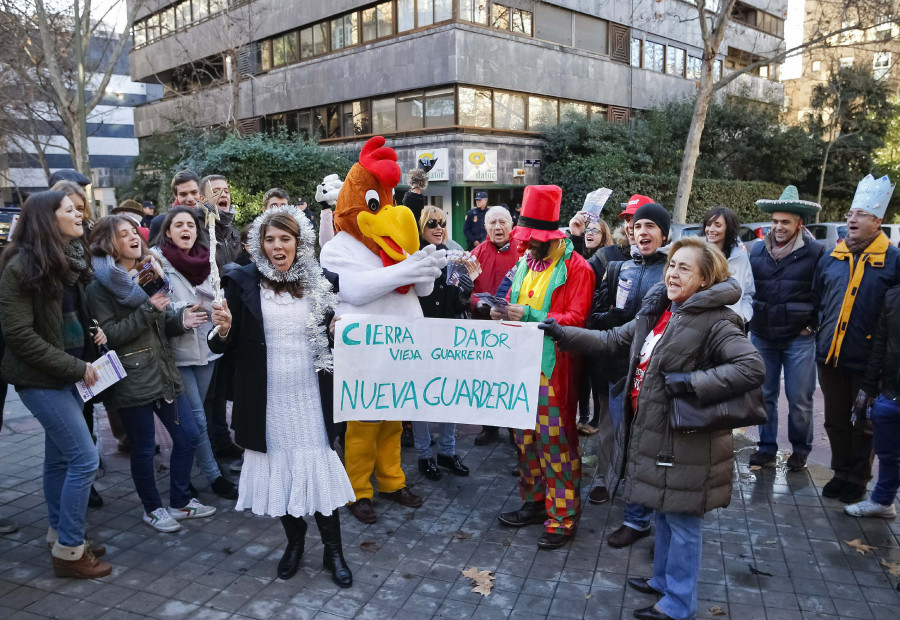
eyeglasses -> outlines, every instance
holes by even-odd
[[[439,227],[444,229],[446,226],[446,220],[438,220],[434,218],[427,220],[425,228],[432,230]]]
[[[587,228],[585,231],[586,234],[590,234],[595,235],[600,234],[600,229],[596,228]]]
[[[854,217],[859,218],[864,216],[874,218],[872,219],[877,219],[875,215],[872,214],[865,211],[859,210],[851,210],[844,214],[844,219],[849,220]]]

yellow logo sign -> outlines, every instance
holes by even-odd
[[[469,161],[474,165],[478,166],[485,162],[486,157],[483,153],[479,152],[472,152],[469,156]]]

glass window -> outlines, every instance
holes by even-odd
[[[533,33],[533,14],[532,12],[519,9],[513,9],[511,23],[511,28],[513,32],[524,34],[531,37]]]
[[[191,23],[191,0],[186,0],[175,6],[175,29],[182,29]]]
[[[891,52],[878,52],[874,54],[873,61],[873,70],[875,79],[878,80],[882,79],[887,76],[892,65]]]
[[[264,71],[270,70],[273,66],[272,55],[272,40],[267,40],[260,43],[260,68]]]
[[[478,89],[466,87],[460,87],[458,96],[459,124],[465,126],[490,128],[492,121],[492,102],[491,91],[486,89]]]
[[[174,7],[169,7],[160,14],[161,18],[160,24],[162,37],[175,31],[175,12]]]
[[[314,55],[320,55],[327,52],[327,22],[321,22],[312,26],[313,35]]]
[[[208,0],[192,0],[193,12],[193,20],[194,22],[202,20],[208,17],[210,13],[209,12]]]
[[[283,35],[284,57],[284,63],[287,64],[299,62],[299,53],[297,37],[297,32],[295,31]]]
[[[271,41],[272,49],[272,66],[275,67],[281,66],[285,64],[285,56],[284,37],[277,37]]]
[[[228,0],[209,0],[209,11],[211,16],[217,13],[222,12],[226,10],[228,4]]]
[[[343,104],[343,119],[342,136],[345,137],[357,135],[365,135],[371,133],[369,113],[369,103],[366,99],[362,101],[356,101]]]
[[[397,0],[397,12],[398,32],[404,32],[415,28],[415,0]]]
[[[488,25],[488,0],[460,0],[460,19],[480,24]]]
[[[452,0],[434,0],[434,21],[435,23],[451,19],[452,17]]]
[[[664,71],[664,55],[665,45],[651,41],[644,41],[643,68],[659,72]]]
[[[384,2],[376,6],[377,12],[377,30],[379,39],[393,34],[393,9],[392,2]]]
[[[406,131],[422,129],[424,122],[424,111],[423,96],[421,92],[396,97],[397,131]]]
[[[492,5],[492,13],[491,26],[495,28],[506,30],[510,30],[510,8],[496,3]]]
[[[326,105],[325,112],[325,122],[326,134],[323,136],[329,139],[341,137],[341,114],[342,104]]]
[[[631,65],[634,67],[641,67],[641,40],[637,38],[631,38],[631,47],[630,51],[631,61]]]
[[[298,133],[300,134],[305,138],[309,138],[311,134],[311,128],[312,112],[309,110],[303,110],[297,113]]]
[[[590,119],[592,122],[598,120],[606,120],[608,117],[608,107],[603,105],[590,105]]]
[[[433,0],[417,0],[417,26],[419,28],[433,24],[434,11]]]
[[[391,133],[396,131],[396,120],[395,101],[393,97],[388,98],[372,100],[372,132],[376,134]]]
[[[332,50],[337,50],[358,44],[358,14],[354,12],[331,20],[331,38]]]
[[[159,21],[160,17],[158,13],[149,17],[147,21],[147,38],[148,42],[154,41],[158,39],[160,35],[159,28]]]
[[[146,25],[144,21],[139,21],[134,24],[133,29],[133,36],[134,46],[137,47],[142,45],[146,43]]]
[[[701,58],[692,56],[688,56],[686,72],[686,78],[699,81],[701,72],[702,64]]]
[[[529,130],[535,130],[554,126],[558,124],[558,101],[553,99],[529,96],[528,115],[528,126]]]
[[[319,107],[311,109],[311,136],[314,138],[323,138],[327,135],[326,126],[326,117],[327,115],[325,107]]]
[[[560,103],[560,115],[563,120],[568,120],[573,117],[582,118],[587,118],[588,114],[588,108],[587,104],[583,103],[565,101]]]
[[[306,28],[300,31],[300,59],[306,59],[315,55],[313,36],[313,28]]]
[[[685,51],[679,48],[669,46],[668,53],[666,59],[666,73],[674,75],[683,76],[685,69]]]
[[[526,105],[525,96],[511,93],[501,92],[494,92],[494,127],[501,129],[524,131],[526,127],[525,116]]]
[[[714,61],[713,76],[715,80],[720,80],[722,77],[723,66],[721,58],[719,59]]]
[[[368,42],[373,41],[378,38],[377,33],[376,7],[372,7],[361,11],[361,20],[362,38],[363,42]]]
[[[425,127],[443,127],[455,125],[455,101],[454,90],[451,88],[446,88],[426,92],[425,99]]]

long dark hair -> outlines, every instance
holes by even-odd
[[[265,216],[261,224],[259,234],[260,252],[268,259],[264,248],[265,238],[269,227],[273,227],[291,234],[296,239],[295,262],[298,258],[301,245],[301,234],[299,225],[295,219],[287,213],[275,212]],[[266,286],[277,293],[286,292],[296,299],[302,298],[304,293],[303,285],[300,281],[286,282],[273,281],[262,276]]]
[[[175,217],[180,214],[188,214],[193,220],[195,224],[197,233],[197,237],[195,241],[195,246],[198,244],[208,249],[209,245],[207,232],[203,225],[198,210],[184,206],[177,206],[172,208],[167,212],[157,233],[150,241],[151,246],[160,246],[173,242],[170,238],[165,235],[170,228]]]
[[[740,223],[738,218],[734,211],[725,206],[719,206],[709,209],[706,213],[702,222],[702,230],[705,238],[705,230],[708,225],[719,217],[722,217],[726,225],[725,236],[722,252],[726,258],[729,258],[733,249],[738,244],[738,237],[740,230]]]
[[[67,242],[63,239],[55,213],[61,206],[62,200],[66,198],[66,194],[59,191],[42,191],[31,194],[22,207],[18,222],[11,241],[3,253],[0,263],[0,274],[4,270],[11,259],[17,255],[21,255],[22,277],[19,286],[24,293],[32,295],[49,295],[58,296],[62,294],[64,278],[70,269],[65,253]],[[89,277],[88,270],[83,277]]]

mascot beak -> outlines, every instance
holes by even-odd
[[[398,262],[404,260],[407,256],[419,250],[419,236],[414,215],[408,207],[401,205],[386,205],[375,213],[363,211],[358,214],[357,221],[361,233],[372,240],[392,259]]]

